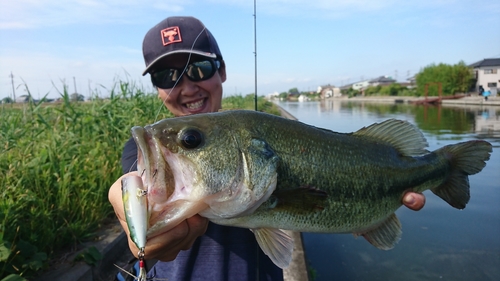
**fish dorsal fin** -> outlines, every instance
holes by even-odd
[[[391,250],[400,239],[402,234],[401,225],[400,221],[393,212],[388,218],[375,228],[368,231],[360,234],[371,244],[379,249],[386,250]]]
[[[265,254],[272,260],[274,264],[283,269],[284,268],[288,267],[291,261],[294,244],[293,238],[283,231],[279,229],[265,228],[261,228],[257,229],[251,229],[254,234],[259,245]]]
[[[402,155],[409,156],[416,156],[428,153],[428,152],[425,148],[429,145],[422,133],[417,127],[406,121],[390,119],[383,122],[373,124],[367,127],[365,127],[352,134],[356,136],[367,137],[379,140],[394,146]]]

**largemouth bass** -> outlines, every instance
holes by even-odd
[[[286,267],[290,261],[294,243],[281,229],[305,232],[350,233],[361,235],[374,246],[381,249],[392,249],[401,236],[401,224],[394,213],[402,204],[402,195],[408,191],[422,192],[429,189],[455,208],[464,209],[470,198],[468,176],[478,173],[484,168],[492,150],[491,144],[483,140],[470,141],[446,146],[432,152],[426,151],[427,143],[422,133],[410,123],[393,119],[369,126],[352,133],[339,133],[264,113],[237,110],[166,119],[149,126],[132,128],[132,134],[138,146],[138,169],[147,192],[149,215],[148,237],[153,237],[173,227],[186,218],[199,214],[218,224],[248,228],[253,231],[261,248],[280,267]]]

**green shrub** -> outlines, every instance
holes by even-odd
[[[87,102],[73,102],[65,87],[61,95],[63,100],[58,103],[0,104],[0,144],[0,180],[1,184],[0,199],[0,280],[13,273],[17,276],[28,277],[47,266],[47,261],[55,251],[91,238],[103,220],[109,216],[114,217],[113,210],[107,199],[108,189],[122,173],[120,162],[123,145],[130,136],[130,130],[133,126],[150,124],[155,121],[172,116],[164,107],[155,94],[147,94],[132,83],[122,82],[109,92],[110,99],[97,99]],[[223,108],[254,108],[253,95],[244,97],[228,97],[223,100]],[[258,110],[278,113],[276,106],[260,97],[258,101]]]
[[[38,253],[44,253],[50,256],[54,251],[90,238],[102,220],[112,214],[112,209],[107,199],[108,188],[121,174],[120,158],[123,145],[130,135],[130,128],[135,125],[149,124],[157,118],[172,116],[164,110],[162,116],[156,117],[158,110],[162,106],[155,95],[148,95],[126,83],[120,82],[119,91],[111,90],[109,99],[89,102],[73,102],[65,89],[60,103],[40,104],[4,105],[0,110],[2,122],[0,130],[0,181],[2,185],[0,205],[0,220],[4,229],[2,244],[13,251],[21,244],[33,245]],[[31,271],[41,269],[28,266],[15,266],[19,258],[0,260],[0,278],[13,271],[21,275],[29,275]],[[22,257],[27,247],[23,247],[17,257]]]
[[[425,67],[417,74],[416,79],[418,94],[422,96],[425,95],[426,85],[427,85],[428,96],[438,96],[439,86],[441,84],[442,95],[453,95],[457,93],[466,93],[474,83],[474,78],[470,69],[463,61],[462,61],[454,65],[450,65],[442,63],[438,64],[431,64]]]

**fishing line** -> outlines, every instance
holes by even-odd
[[[192,53],[191,52],[187,53],[189,54],[184,68],[179,77],[172,88],[169,91],[167,95],[163,101],[162,99],[162,104],[161,104],[159,109],[157,112],[154,123],[156,122],[161,110],[164,106],[164,104],[166,100],[170,95],[182,78],[183,74],[187,71],[187,67],[189,66],[190,59],[192,55]],[[191,47],[191,50],[189,51],[193,51],[194,47],[195,44],[201,35],[206,29],[206,27],[203,27],[203,28],[196,37]]]
[[[157,123],[156,122],[161,111],[165,106],[164,105],[166,100],[170,95],[182,78],[182,75],[187,71],[187,67],[189,66],[190,59],[192,55],[193,54],[189,51],[187,60],[185,65],[181,74],[177,80],[174,84],[174,85],[169,91],[166,97],[162,101],[162,103],[159,108],[156,115],[153,123]],[[193,50],[194,46],[201,35],[206,29],[206,27],[203,27],[203,28],[196,37],[191,47],[190,51],[194,51]],[[139,159],[136,159],[129,169],[129,172],[132,172],[132,167],[137,164],[138,160]]]

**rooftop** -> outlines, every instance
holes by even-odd
[[[469,67],[475,68],[484,67],[496,66],[500,66],[500,58],[491,58],[487,59],[484,59],[475,63],[469,65]]]

